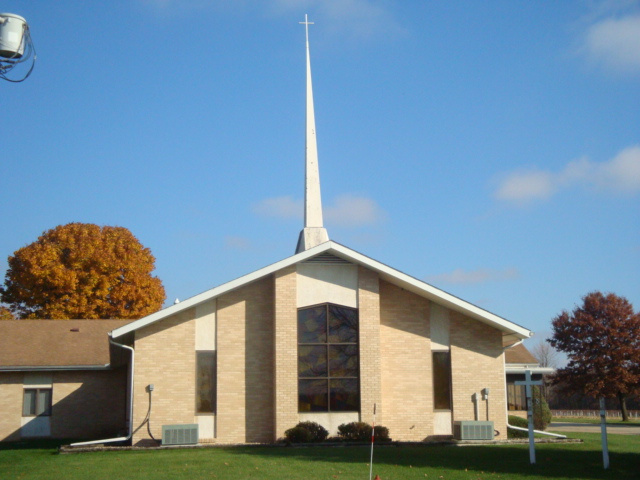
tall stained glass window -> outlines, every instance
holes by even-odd
[[[357,309],[330,304],[324,304],[298,310],[298,372],[299,412],[360,411],[359,381],[358,332],[358,313]]]
[[[433,364],[433,377],[434,399],[434,409],[439,410],[451,410],[451,369],[450,352],[433,352],[432,356]]]
[[[216,413],[216,351],[196,351],[196,413]]]

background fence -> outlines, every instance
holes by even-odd
[[[552,415],[555,417],[594,417],[599,418],[600,414],[600,410],[552,410]],[[605,415],[609,418],[622,418],[621,410],[607,410]],[[632,419],[640,419],[640,410],[628,410],[629,418]]]

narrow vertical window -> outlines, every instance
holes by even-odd
[[[451,410],[451,373],[450,352],[433,352],[432,356],[433,360],[433,377],[434,399],[434,410]]]
[[[198,351],[196,354],[196,413],[216,413],[216,351]]]

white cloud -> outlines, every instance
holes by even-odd
[[[610,161],[602,164],[596,173],[596,181],[603,187],[628,193],[635,193],[640,192],[640,145],[625,149]],[[640,43],[638,46],[640,50]]]
[[[327,222],[341,226],[354,227],[377,224],[385,219],[386,215],[375,202],[375,201],[369,198],[350,195],[343,195],[336,198],[333,204],[324,210],[324,216]]]
[[[517,172],[509,174],[504,178],[494,195],[497,199],[507,201],[524,202],[533,199],[542,199],[549,198],[554,192],[553,176],[549,172],[535,171]]]
[[[283,197],[266,198],[252,207],[253,212],[261,216],[281,218],[284,219],[298,218],[298,219],[303,217],[303,203],[301,200],[297,200],[290,196],[281,196]]]
[[[224,239],[224,244],[226,249],[243,250],[247,250],[252,246],[248,238],[237,236],[226,236]]]
[[[495,198],[502,201],[522,204],[537,200],[548,199],[563,189],[579,186],[584,187],[590,187],[605,191],[621,194],[635,194],[640,193],[640,144],[626,148],[608,161],[599,163],[583,158],[569,162],[562,171],[556,172],[537,170],[514,172],[504,175],[494,193]]]
[[[509,268],[504,270],[481,269],[466,271],[462,269],[457,269],[450,272],[426,277],[426,282],[437,284],[443,283],[448,284],[476,284],[497,281],[504,281],[517,279],[520,275],[517,269],[513,268]]]
[[[584,39],[583,49],[590,60],[605,68],[620,72],[640,72],[640,14],[634,14],[619,18],[609,18],[598,21],[588,27]]]
[[[346,194],[335,198],[333,203],[323,209],[324,222],[344,227],[358,227],[376,224],[386,219],[386,214],[371,198]],[[285,219],[303,219],[303,201],[289,196],[266,198],[252,207],[253,212],[261,216]]]

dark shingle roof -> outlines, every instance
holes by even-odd
[[[129,320],[9,320],[0,322],[0,367],[85,366],[105,365],[109,363],[109,349],[108,332],[129,323]]]
[[[523,344],[519,344],[506,350],[505,353],[505,363],[510,364],[519,364],[538,365],[538,361],[529,351]]]

